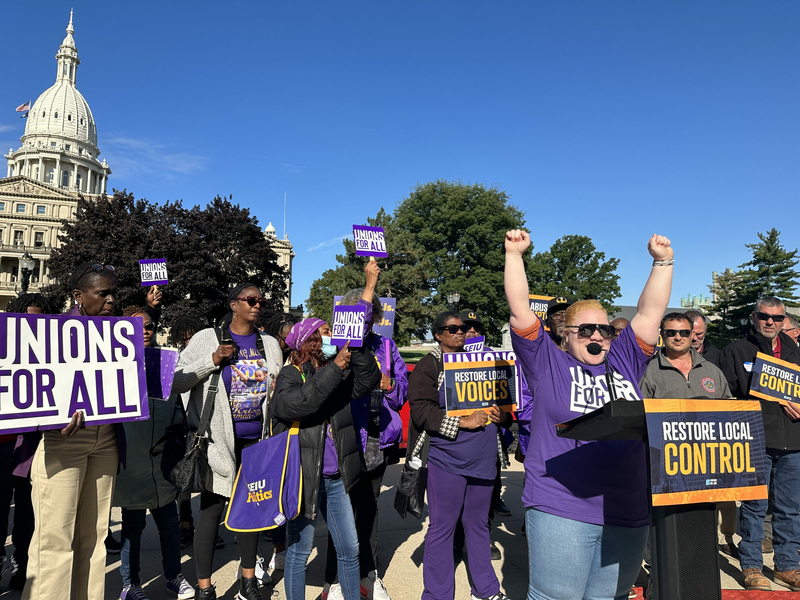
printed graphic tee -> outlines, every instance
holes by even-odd
[[[646,469],[646,447],[643,441],[579,441],[557,437],[555,425],[595,410],[611,400],[606,382],[604,365],[590,366],[580,362],[556,346],[541,324],[535,340],[525,339],[512,329],[512,344],[532,394],[531,435],[525,461],[526,481],[523,493],[523,505],[551,514],[591,524],[639,527],[649,524]],[[621,400],[642,401],[638,383],[643,376],[650,356],[641,347],[631,327],[626,327],[611,344],[607,360],[612,369],[616,397]]]
[[[233,417],[236,438],[259,439],[262,431],[262,407],[267,395],[268,387],[271,383],[264,357],[259,353],[256,343],[256,333],[246,336],[230,333],[239,348],[237,362],[225,367],[222,376],[229,400]]]

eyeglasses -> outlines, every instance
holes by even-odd
[[[688,329],[666,329],[663,331],[664,337],[669,338],[674,337],[679,334],[683,338],[688,338],[692,335],[692,331]]]
[[[143,325],[144,330],[149,331],[154,331],[155,329],[155,324],[151,322]]]
[[[566,326],[568,328],[576,329],[579,336],[584,337],[591,337],[595,331],[599,331],[600,335],[605,339],[611,339],[616,336],[616,331],[614,327],[608,324],[582,324],[578,325]]]
[[[449,325],[439,328],[439,332],[442,333],[445,331],[449,332],[451,335],[455,335],[459,331],[466,333],[469,329],[468,325],[463,324],[461,325]]]
[[[784,321],[786,315],[774,315],[766,313],[760,312],[754,312],[755,316],[760,320],[765,321],[772,319],[775,323],[779,323]]]
[[[93,263],[88,265],[78,278],[76,279],[76,283],[84,276],[91,271],[101,273],[105,270],[115,274],[117,269],[111,265],[105,265],[97,263]]]
[[[266,307],[268,303],[266,299],[258,299],[252,296],[245,297],[240,297],[235,299],[238,301],[242,301],[247,303],[251,307],[255,307],[257,303],[258,305],[262,309]]]

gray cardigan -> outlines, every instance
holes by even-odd
[[[181,355],[176,370],[172,392],[181,394],[184,400],[189,425],[195,428],[199,426],[203,406],[210,384],[211,375],[220,369],[213,362],[212,356],[219,344],[215,331],[209,327],[195,334]],[[206,484],[206,490],[230,498],[237,471],[234,450],[234,424],[227,393],[221,377],[219,383],[209,427],[210,437],[208,449],[208,459],[211,472],[210,479]],[[264,347],[266,367],[268,371],[267,399],[262,409],[262,433],[265,422],[274,382],[283,364],[282,354],[277,340],[261,332]]]

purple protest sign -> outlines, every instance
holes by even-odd
[[[142,286],[160,285],[168,285],[168,280],[166,259],[140,259],[141,283]]]
[[[480,352],[483,350],[485,342],[485,336],[477,336],[472,338],[468,338],[465,342],[464,348],[464,352]]]
[[[383,310],[383,319],[379,322],[374,322],[371,330],[375,333],[383,337],[392,338],[395,320],[396,302],[396,298],[382,297],[378,299],[381,302]],[[334,296],[334,305],[337,306],[339,305],[343,296]]]
[[[384,228],[380,227],[354,225],[353,229],[356,253],[357,256],[380,257],[389,257],[386,249]]]
[[[0,314],[0,433],[13,433],[44,429],[64,428],[76,410],[83,411],[87,426],[147,419],[149,414],[144,363],[143,323],[140,318],[84,317],[69,315]]]
[[[179,355],[178,351],[156,348],[145,348],[145,366],[147,386],[147,393],[150,398],[165,400],[169,398]]]
[[[349,341],[351,347],[359,347],[363,345],[363,341],[366,334],[366,313],[367,307],[356,305],[338,305],[334,307],[332,329],[331,344],[338,346],[343,346]]]

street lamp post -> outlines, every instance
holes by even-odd
[[[458,312],[458,305],[460,298],[460,294],[456,292],[452,293],[448,293],[447,300],[448,304],[453,312]],[[456,308],[453,310],[453,306]]]
[[[35,267],[35,262],[28,252],[26,251],[20,259],[19,264],[21,276],[21,293],[23,294],[27,293],[30,277]]]

